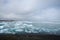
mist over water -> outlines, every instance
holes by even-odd
[[[32,33],[45,34],[49,34],[60,35],[60,24],[54,23],[35,23],[27,21],[14,21],[10,22],[0,22],[0,33],[12,34],[16,34],[16,33],[20,34],[24,33],[22,34],[27,33]]]

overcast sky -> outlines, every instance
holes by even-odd
[[[25,20],[38,22],[43,21],[59,21],[60,19],[60,0],[0,0],[0,19],[8,19],[21,20]]]

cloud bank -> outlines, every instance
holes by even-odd
[[[43,21],[59,21],[60,19],[60,0],[0,0],[0,19],[8,19],[21,20],[25,20],[38,22]]]

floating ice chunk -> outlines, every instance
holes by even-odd
[[[30,31],[33,33],[38,33],[38,31],[32,30]]]
[[[31,28],[32,30],[36,29],[36,27],[32,26]]]
[[[20,21],[19,21],[14,24],[16,25],[22,25],[24,23]]]
[[[29,27],[33,27],[33,25],[26,25]]]
[[[0,30],[0,33],[4,33],[4,31],[2,30]]]
[[[19,32],[23,32],[23,29],[17,29],[14,31]]]
[[[17,29],[21,27],[16,26],[13,28]]]
[[[25,23],[31,23],[33,22],[27,21],[22,21]]]
[[[26,33],[32,33],[31,30]]]
[[[3,29],[4,27],[5,26],[0,26],[0,29]]]
[[[5,32],[9,30],[7,29],[1,29]]]
[[[21,29],[25,28],[25,26],[20,26]]]
[[[41,28],[37,27],[34,29],[38,30]]]
[[[0,33],[6,33],[7,32],[8,34],[8,29],[2,29],[1,28]]]
[[[28,24],[23,24],[25,26]]]
[[[25,29],[24,31],[27,33],[31,33],[31,30]]]

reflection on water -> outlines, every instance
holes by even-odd
[[[60,35],[60,24],[58,24],[52,23],[54,24],[50,23],[35,23],[24,21],[13,21],[11,22],[0,22],[0,33],[6,33],[10,34],[11,32],[11,34],[22,33],[38,33],[47,34],[51,34]]]

